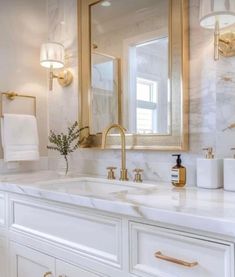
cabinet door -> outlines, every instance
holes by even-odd
[[[100,276],[104,277],[104,275],[98,275],[94,273],[93,272],[76,266],[57,260],[56,263],[56,277],[102,277]]]
[[[10,277],[54,277],[55,259],[42,253],[15,243],[11,243],[10,248]]]

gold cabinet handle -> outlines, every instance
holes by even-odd
[[[187,267],[191,268],[194,267],[198,265],[198,262],[188,262],[181,260],[171,257],[163,255],[160,251],[159,251],[155,253],[155,257],[159,259],[173,263]]]
[[[52,272],[46,272],[43,276],[43,277],[47,277],[51,275],[52,277]]]

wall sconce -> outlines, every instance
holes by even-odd
[[[220,54],[227,57],[235,55],[235,33],[229,32],[224,33],[220,35],[220,29],[230,26],[235,23],[235,0],[200,0],[200,13],[199,17],[200,21],[200,25],[204,28],[210,29],[214,29],[214,59],[219,61],[219,56]]]
[[[54,74],[54,69],[60,69],[64,68],[65,62],[64,63],[65,57],[65,52],[64,47],[61,43],[49,42],[51,43],[46,43],[42,44],[41,49],[40,58],[40,62],[41,66],[50,69],[49,80],[49,90],[52,91],[53,87],[53,79],[56,78],[61,86],[65,87],[70,85],[72,83],[73,77],[72,73],[68,70],[64,70],[60,71],[58,75]]]

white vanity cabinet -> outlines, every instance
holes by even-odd
[[[85,269],[64,262],[51,256],[44,254],[40,252],[13,242],[10,245],[10,277],[101,277],[101,275],[97,275],[94,273]],[[5,277],[5,275],[0,275],[1,277]]]
[[[1,266],[0,277],[136,277],[234,277],[234,245],[235,239],[223,237],[219,239],[209,234],[204,235],[200,232],[178,228],[153,222],[115,214],[63,203],[21,195],[8,193],[6,208],[9,216],[5,225],[8,235],[8,261],[10,275],[3,273],[5,261],[0,259]],[[4,237],[2,240],[0,232],[0,257],[4,250]]]
[[[45,240],[51,243],[59,244],[63,247],[70,249],[77,253],[97,261],[101,261],[106,264],[120,267],[121,259],[121,218],[106,214],[106,215],[77,207],[71,206],[64,206],[54,202],[41,201],[28,197],[9,197],[10,213],[10,231],[16,232]]]
[[[40,252],[13,242],[10,243],[9,256],[10,256],[9,267],[10,277],[50,277],[54,276],[55,270],[54,272],[55,266],[55,259],[52,257],[44,254]]]
[[[106,277],[103,275],[98,275],[86,269],[85,269],[72,265],[59,260],[56,260],[56,277],[94,277]]]
[[[234,247],[233,243],[207,238],[184,232],[138,223],[133,222],[130,223],[131,245],[130,249],[131,265],[131,272],[139,276],[148,277],[163,277],[167,276],[174,277],[234,277],[234,266],[233,262],[234,258]]]

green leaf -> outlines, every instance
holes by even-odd
[[[72,125],[73,126],[68,127],[67,135],[63,133],[57,134],[52,130],[50,131],[49,140],[49,141],[52,145],[47,146],[47,149],[57,151],[67,159],[68,154],[74,152],[77,148],[78,150],[79,146],[83,140],[79,140],[80,134],[83,130],[88,129],[88,127],[84,127],[79,129],[79,125],[77,121]]]

